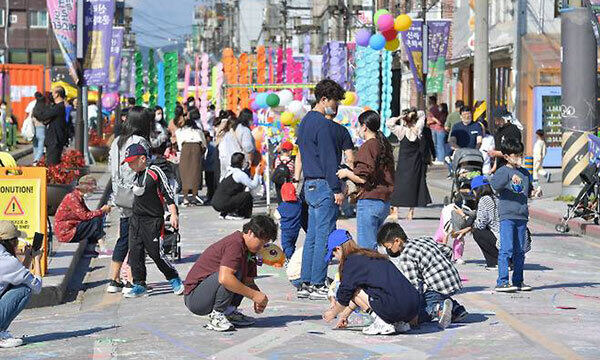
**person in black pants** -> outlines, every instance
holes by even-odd
[[[33,112],[34,117],[47,126],[44,143],[46,147],[46,166],[60,164],[63,148],[68,142],[68,131],[66,119],[65,103],[66,93],[64,88],[60,86],[55,86],[52,91],[53,104],[46,104],[42,101],[38,101],[35,106]]]
[[[174,200],[174,194],[168,183],[168,179],[159,166],[150,164],[148,167],[146,150],[141,144],[132,144],[127,148],[123,162],[129,164],[130,168],[137,173],[132,190],[135,196],[133,204],[133,214],[129,221],[129,262],[132,272],[134,284],[132,290],[123,296],[132,298],[146,295],[147,291],[146,284],[146,278],[145,253],[149,255],[171,285],[175,294],[179,295],[183,294],[184,288],[178,273],[171,263],[163,256],[161,248],[164,229],[164,205],[168,206],[171,217],[170,221],[173,228],[178,229],[179,225],[177,210]]]
[[[211,202],[214,209],[220,212],[221,219],[238,220],[245,218],[249,218],[252,216],[253,198],[250,192],[245,190],[246,186],[251,190],[260,186],[260,174],[257,170],[252,180],[242,169],[245,162],[245,157],[243,153],[235,152],[231,158],[231,165],[217,189]]]

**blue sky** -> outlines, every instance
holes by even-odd
[[[191,28],[193,21],[193,13],[194,5],[204,1],[192,0],[126,0],[126,4],[133,7],[133,30],[136,34],[137,43],[142,46],[156,48],[174,43],[168,39],[182,38],[183,35],[191,33]],[[265,0],[241,0],[241,6],[242,21],[240,25],[242,48],[249,48],[249,39],[254,39],[258,36],[262,22],[262,10],[264,6]]]

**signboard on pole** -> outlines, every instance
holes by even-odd
[[[10,221],[20,230],[27,234],[27,241],[31,244],[35,232],[46,234],[47,223],[46,190],[46,173],[47,169],[43,167],[27,167],[7,171],[6,168],[1,168],[0,177],[0,220],[6,220]],[[43,248],[47,250],[42,253],[42,274],[45,274],[47,267],[47,251],[48,248],[47,237],[45,236]]]
[[[62,53],[65,63],[74,82],[77,83],[78,79],[76,68],[76,20],[77,16],[76,7],[76,0],[47,0],[47,6],[49,15],[53,30]]]
[[[84,65],[83,78],[85,86],[93,85],[102,86],[108,84],[109,80],[109,64],[111,48],[112,32],[112,28],[114,16],[115,6],[114,0],[84,0]]]

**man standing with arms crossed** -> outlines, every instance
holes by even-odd
[[[302,285],[298,290],[298,298],[327,299],[327,288],[325,284],[327,273],[327,264],[324,258],[327,250],[327,240],[330,233],[335,229],[338,212],[338,206],[342,203],[344,196],[341,189],[341,183],[336,174],[341,161],[341,151],[338,151],[336,144],[341,144],[342,140],[337,138],[341,132],[336,130],[335,123],[325,117],[337,114],[338,103],[344,98],[344,89],[333,80],[325,79],[318,83],[314,90],[317,102],[312,111],[307,113],[298,127],[297,136],[297,143],[299,147],[299,153],[296,159],[295,175],[294,179],[298,181],[302,172],[304,173],[304,183],[303,188],[305,199],[309,207],[309,216],[307,232],[303,250],[301,276]]]

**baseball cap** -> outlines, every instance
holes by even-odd
[[[290,182],[287,182],[282,185],[281,190],[281,197],[283,201],[288,202],[296,202],[297,200],[296,190],[294,184]]]
[[[142,145],[138,144],[133,144],[129,146],[128,146],[125,152],[125,157],[123,161],[122,160],[122,164],[127,163],[133,161],[139,156],[143,155],[147,156],[147,154],[146,150]]]
[[[281,149],[285,151],[292,151],[294,147],[294,146],[290,141],[286,141],[281,144]]]
[[[471,185],[470,183],[471,190],[473,190],[485,185],[489,185],[489,181],[488,180],[485,176],[482,175],[474,177],[471,181]]]
[[[333,252],[336,247],[340,246],[349,240],[352,240],[352,236],[347,230],[341,229],[336,229],[329,235],[328,240],[327,249],[327,253],[324,260],[328,263],[331,259],[333,255]]]
[[[14,224],[10,221],[6,220],[1,220],[0,223],[0,240],[8,240],[16,238],[27,238],[27,234],[23,232],[18,230]]]

